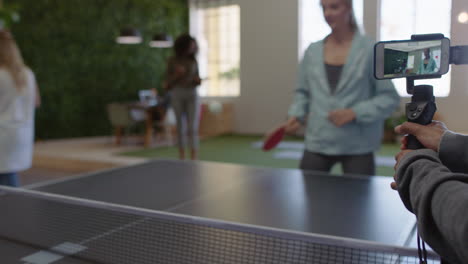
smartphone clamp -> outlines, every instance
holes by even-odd
[[[433,94],[433,86],[429,85],[414,85],[414,81],[418,79],[425,79],[440,78],[441,74],[429,77],[421,77],[411,76],[406,78],[407,89],[407,93],[412,95],[410,102],[406,104],[406,117],[409,122],[417,123],[422,125],[426,125],[432,122],[433,117],[437,109],[435,102],[435,98]],[[435,40],[444,38],[444,34],[427,34],[423,35],[412,35],[411,40],[421,41],[426,40]],[[417,139],[414,135],[408,135],[408,149],[419,149],[424,147]]]

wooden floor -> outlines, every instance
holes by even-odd
[[[54,169],[40,168],[34,167],[19,173],[19,179],[21,186],[24,186],[44,181],[46,181],[58,179],[69,176],[76,175],[76,173],[74,172],[63,170],[58,169]]]

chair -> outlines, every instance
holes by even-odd
[[[131,127],[144,120],[138,120],[132,116],[132,112],[128,104],[124,103],[111,103],[107,105],[107,111],[109,119],[111,124],[115,130],[115,144],[120,145],[122,137],[124,130],[132,128]]]
[[[161,135],[168,145],[172,145],[173,143],[173,138],[172,134],[174,133],[175,129],[175,121],[171,123],[171,112],[163,106],[155,106],[151,108],[151,115],[152,121],[153,119],[152,125],[156,130],[156,135]]]

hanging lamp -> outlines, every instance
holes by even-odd
[[[138,44],[142,42],[142,37],[141,32],[137,29],[129,27],[127,28],[121,29],[120,34],[116,39],[116,42],[120,44]]]
[[[173,41],[172,37],[167,34],[163,33],[161,33],[153,36],[153,37],[149,44],[151,47],[158,48],[168,48],[172,47],[173,43]]]

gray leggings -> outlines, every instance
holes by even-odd
[[[302,159],[300,163],[300,169],[305,170],[314,170],[319,171],[330,172],[332,166],[339,162],[342,163],[343,173],[348,174],[375,175],[375,167],[374,154],[370,153],[355,155],[326,155],[305,150]]]
[[[199,114],[199,101],[197,92],[195,88],[189,88],[175,87],[171,92],[171,105],[174,111],[176,119],[177,127],[177,134],[178,144],[179,148],[185,148],[187,145],[186,138],[188,138],[188,146],[193,149],[198,149],[199,141],[198,136]],[[187,134],[187,137],[184,135]]]

